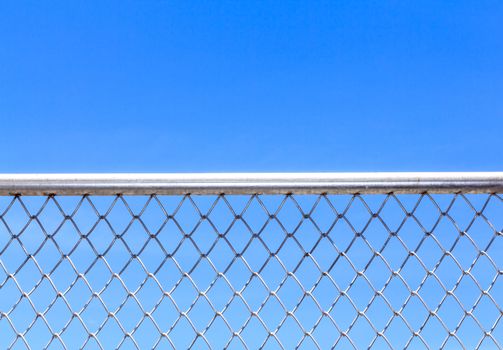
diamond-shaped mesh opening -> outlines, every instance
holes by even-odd
[[[458,348],[481,349],[501,348],[503,343],[502,300],[503,293],[502,260],[503,201],[501,195],[464,194],[374,195],[305,195],[131,196],[8,196],[0,198],[0,348],[103,349],[109,348],[278,349],[351,349],[355,348],[398,349]]]

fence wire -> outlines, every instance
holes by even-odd
[[[501,194],[389,194],[383,195],[281,195],[87,196],[0,196],[0,348],[101,349],[119,348],[194,349],[352,349],[501,349],[503,342],[502,310],[503,200]]]

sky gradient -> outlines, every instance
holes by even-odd
[[[497,1],[423,2],[416,4],[394,1],[356,3],[351,1],[239,2],[177,1],[71,2],[4,1],[0,6],[0,131],[0,172],[153,172],[266,171],[485,171],[502,170],[501,131],[503,127],[503,27],[501,23],[503,4]]]

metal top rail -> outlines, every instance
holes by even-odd
[[[303,194],[388,193],[421,193],[425,192],[436,193],[490,193],[503,192],[503,172],[405,172],[401,173],[384,172],[380,173],[189,173],[167,174],[0,174],[0,195],[92,195],[148,195],[152,194],[167,195],[200,194]]]

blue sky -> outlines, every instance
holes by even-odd
[[[503,28],[501,24],[503,5],[500,1],[426,1],[419,3],[393,1],[373,2],[336,1],[246,2],[173,1],[73,2],[3,1],[0,6],[0,131],[0,172],[143,172],[258,171],[376,171],[501,170],[503,162],[500,139],[503,128]]]

